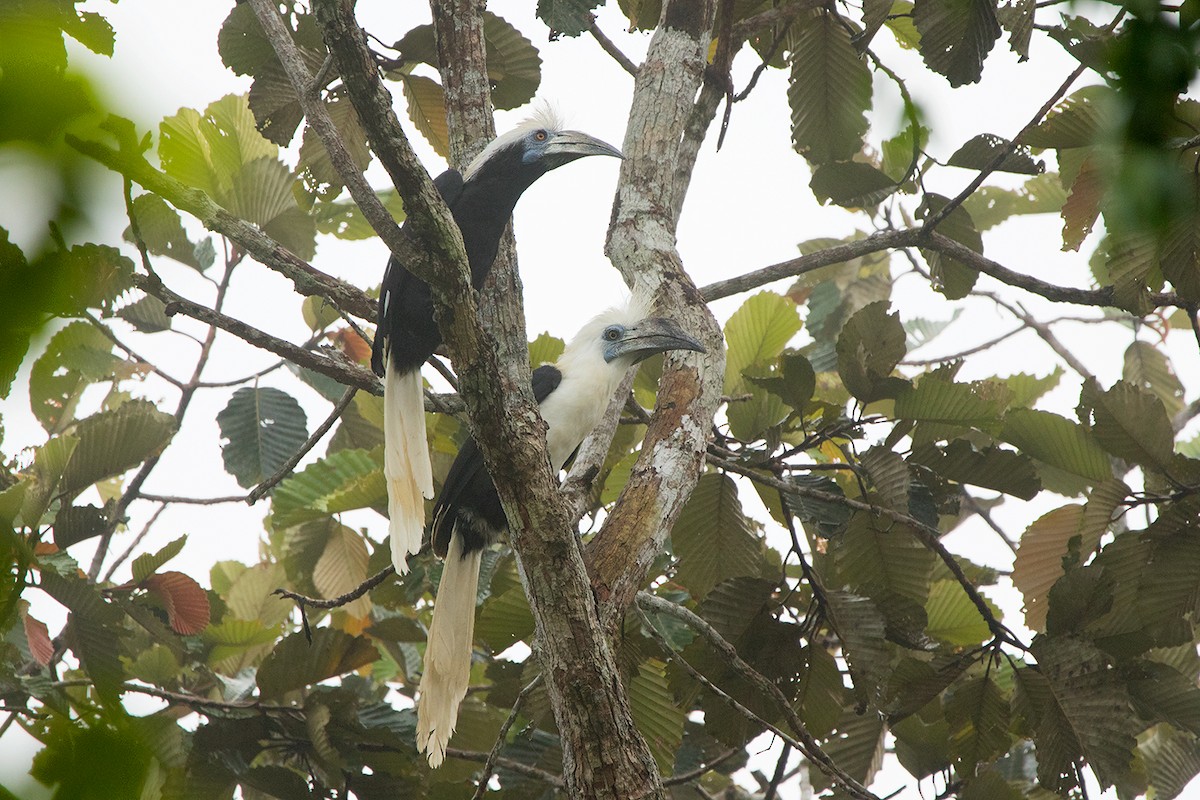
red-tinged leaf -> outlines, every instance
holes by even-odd
[[[193,578],[174,570],[152,575],[141,584],[154,594],[163,604],[167,612],[170,624],[173,630],[182,635],[190,635],[198,633],[208,626],[210,619],[210,608],[207,594]]]
[[[1100,170],[1094,158],[1088,157],[1084,162],[1071,187],[1069,195],[1062,209],[1063,227],[1063,250],[1077,251],[1084,240],[1091,232],[1099,214],[1101,200],[1104,194],[1104,186]]]
[[[53,657],[54,647],[50,638],[47,625],[26,613],[23,617],[24,628],[30,652],[37,661],[44,666],[49,665]]]

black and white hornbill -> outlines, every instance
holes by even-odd
[[[382,281],[372,359],[373,370],[385,378],[385,471],[388,487],[392,561],[398,573],[406,573],[408,556],[420,550],[424,525],[424,499],[433,497],[433,481],[427,445],[420,367],[443,341],[434,316],[429,286],[391,258]],[[585,156],[600,155],[622,156],[619,150],[586,134],[564,129],[547,109],[493,141],[462,172],[446,170],[433,181],[460,229],[475,290],[481,288],[493,264],[503,231],[521,194],[546,172]]]
[[[440,766],[456,722],[458,708],[466,693],[470,671],[478,578],[483,548],[505,536],[507,522],[497,494],[474,439],[466,441],[448,472],[433,512],[433,548],[445,561],[430,628],[419,690],[417,744],[433,767]],[[559,470],[600,420],[609,402],[629,368],[652,355],[669,350],[705,351],[702,345],[669,319],[644,316],[644,307],[633,302],[627,307],[608,311],[592,320],[577,334],[554,365],[538,367],[533,373],[533,391],[548,427],[547,442],[552,468]]]

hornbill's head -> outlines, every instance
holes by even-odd
[[[606,155],[623,158],[621,151],[611,145],[582,132],[563,129],[561,121],[546,107],[516,128],[496,138],[471,162],[463,173],[464,181],[484,180],[495,177],[519,181],[527,186],[547,172],[577,159],[595,155]]]
[[[646,317],[632,324],[625,324],[615,321],[606,325],[600,333],[603,356],[607,364],[625,360],[628,364],[636,364],[653,355],[671,350],[687,350],[704,353],[705,349],[701,343],[683,331],[677,323],[670,319],[659,317]]]

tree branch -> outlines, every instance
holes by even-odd
[[[500,728],[495,742],[484,764],[484,768],[478,780],[477,787],[472,800],[480,800],[488,790],[488,784],[499,757],[499,753],[506,741],[507,734],[515,720],[526,698],[542,682],[542,676],[539,674],[522,689],[516,698],[510,713]]]
[[[198,219],[206,228],[231,240],[258,262],[290,279],[299,293],[305,296],[321,296],[341,309],[360,318],[370,320],[375,318],[375,302],[359,289],[314,268],[257,228],[225,210],[201,190],[187,186],[152,167],[141,155],[118,151],[97,142],[83,140],[68,134],[66,140],[71,147],[133,181]]]
[[[355,387],[349,387],[335,405],[332,411],[293,455],[273,474],[249,492],[245,499],[251,506],[263,497],[282,480],[290,474],[299,462],[329,431],[351,402],[357,390]]]
[[[167,306],[166,314],[182,313],[189,317],[223,330],[255,346],[276,354],[296,364],[332,378],[342,384],[364,390],[377,395],[382,394],[382,387],[377,377],[361,365],[324,356],[268,334],[250,325],[182,297],[151,277],[134,274],[133,279],[135,286],[163,301]]]
[[[630,75],[636,77],[638,68],[615,44],[599,27],[593,14],[589,22],[588,31],[604,51],[623,69]]]

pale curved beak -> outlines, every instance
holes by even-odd
[[[601,155],[611,156],[623,159],[623,155],[619,149],[599,139],[578,131],[567,130],[555,133],[543,149],[542,158],[548,165],[552,169],[583,157]]]
[[[631,357],[637,363],[653,355],[671,350],[686,350],[703,353],[707,352],[704,346],[696,339],[683,331],[675,321],[667,318],[652,317],[644,319],[635,325],[626,329],[621,339],[609,344],[605,351],[605,360],[610,361],[620,357]]]

